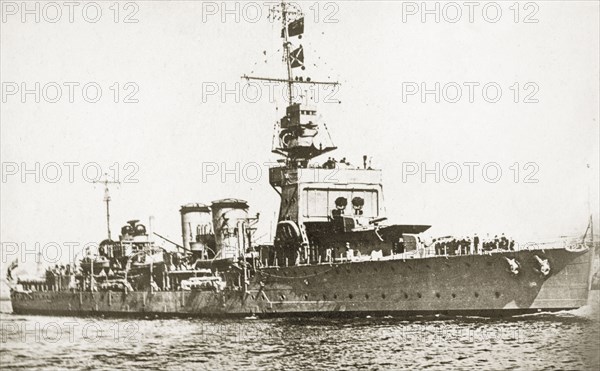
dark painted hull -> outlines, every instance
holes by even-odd
[[[99,315],[125,317],[230,317],[256,315],[263,317],[282,316],[314,316],[399,315],[403,316],[445,314],[458,314],[496,316],[579,308],[587,304],[592,256],[591,251],[573,252],[562,249],[552,249],[479,255],[440,257],[417,259],[372,261],[261,269],[254,277],[246,293],[239,291],[207,292],[195,291],[135,292],[36,292],[28,294],[12,291],[11,298],[14,312],[20,314],[37,314],[79,316]],[[551,273],[545,277],[540,271],[536,256],[550,261]],[[521,267],[517,275],[510,272],[506,257],[516,259]]]

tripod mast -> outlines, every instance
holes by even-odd
[[[104,184],[104,198],[103,200],[106,204],[106,216],[107,228],[108,240],[113,240],[111,239],[110,220],[110,203],[111,199],[109,191],[109,184],[120,184],[120,181],[110,180],[108,174],[105,172],[103,181],[102,178],[93,182],[96,183]]]
[[[245,80],[254,80],[284,83],[288,90],[285,98],[288,102],[285,114],[275,126],[272,152],[285,157],[286,166],[297,167],[307,167],[310,160],[322,154],[336,149],[328,134],[326,125],[318,122],[322,119],[317,115],[317,108],[307,103],[294,103],[294,84],[324,85],[337,86],[338,82],[313,81],[310,77],[294,76],[294,68],[305,69],[303,46],[297,42],[304,37],[304,15],[298,4],[283,1],[271,8],[269,17],[281,19],[282,27],[280,36],[283,40],[283,58],[287,72],[287,78],[256,77],[244,75]],[[299,44],[292,47],[292,40]]]
[[[284,39],[284,58],[286,62],[287,71],[288,77],[288,100],[289,104],[292,104],[293,96],[292,90],[293,84],[293,74],[290,59],[290,43],[288,40],[288,35],[289,31],[287,26],[288,24],[287,20],[288,16],[287,4],[283,0],[281,4],[282,20]]]

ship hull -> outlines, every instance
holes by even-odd
[[[563,249],[553,249],[476,255],[353,262],[259,269],[245,292],[230,290],[219,292],[195,291],[131,292],[40,292],[24,293],[13,291],[11,297],[14,312],[18,314],[31,314],[81,316],[97,315],[123,317],[240,317],[252,315],[263,317],[324,315],[335,317],[365,315],[378,316],[451,315],[458,314],[488,316],[501,316],[544,311],[569,310],[587,305],[592,251],[574,252]],[[547,259],[550,266],[550,274],[544,275],[540,270],[539,259]],[[513,259],[519,263],[519,274],[512,273],[506,259]]]

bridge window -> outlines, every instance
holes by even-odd
[[[306,201],[306,205],[305,216],[325,216],[325,217],[329,215],[327,191],[321,190],[306,190],[305,197]]]

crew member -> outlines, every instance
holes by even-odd
[[[500,239],[500,248],[504,250],[508,249],[508,240],[505,236],[503,232]]]

